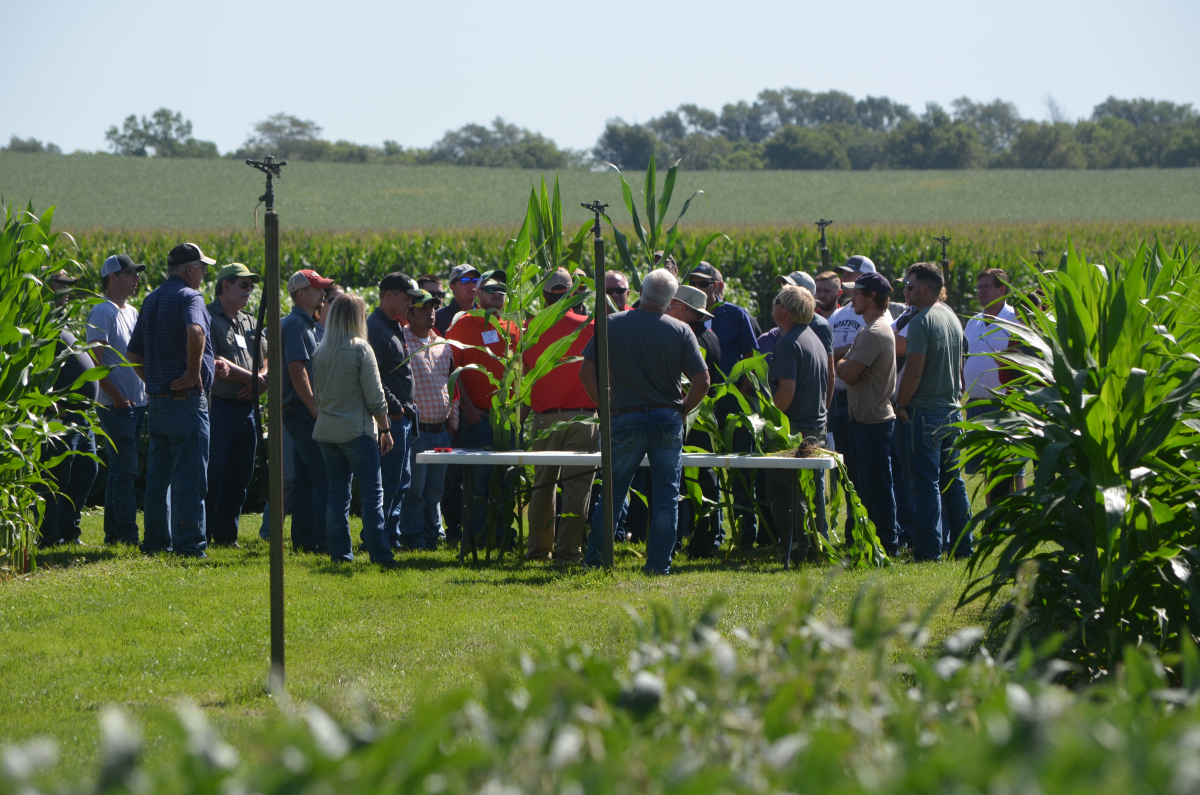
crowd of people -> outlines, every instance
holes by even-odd
[[[92,401],[106,438],[105,543],[139,544],[143,551],[204,557],[207,546],[238,546],[239,521],[256,464],[255,394],[265,392],[268,366],[282,368],[285,496],[293,549],[349,562],[356,551],[349,527],[352,480],[358,484],[363,525],[357,548],[382,567],[396,566],[395,552],[460,543],[461,533],[512,541],[511,517],[488,507],[514,487],[503,468],[477,467],[471,494],[464,494],[461,467],[416,463],[416,454],[438,448],[492,449],[517,444],[517,434],[497,431],[491,415],[505,360],[528,329],[502,317],[508,292],[507,274],[458,264],[448,275],[449,299],[439,275],[386,274],[374,309],[311,269],[298,270],[286,283],[293,307],[280,323],[282,362],[268,361],[265,339],[246,310],[260,277],[238,262],[219,268],[209,304],[200,291],[214,262],[193,243],[180,243],[167,256],[167,280],[132,307],[145,267],[122,254],[107,258],[100,270],[104,296],[86,318],[91,353],[68,356],[56,388],[79,391],[63,418],[72,429],[52,450],[96,451],[96,440],[77,413]],[[712,449],[709,434],[686,428],[686,417],[720,384],[729,387],[713,406],[718,423],[769,400],[795,436],[839,452],[880,541],[890,555],[907,548],[916,562],[971,554],[969,503],[955,445],[966,402],[991,400],[1002,387],[997,355],[1009,346],[1009,333],[995,320],[1014,321],[1003,270],[983,270],[977,284],[981,311],[963,327],[945,300],[943,272],[933,263],[915,263],[903,275],[903,304],[891,300],[897,288],[864,256],[853,256],[837,271],[780,275],[767,332],[746,309],[726,300],[722,273],[703,262],[679,280],[676,262],[659,252],[632,305],[627,275],[609,270],[603,283],[608,305],[611,432],[617,539],[646,541],[646,572],[668,574],[674,554],[712,558],[726,541],[726,516],[680,499],[683,446]],[[548,348],[560,350],[559,364],[536,380],[519,417],[529,423],[533,450],[597,451],[598,382],[592,320],[581,304],[566,310],[521,356],[530,373]],[[537,466],[529,496],[527,558],[600,565],[603,534],[590,467]],[[742,548],[774,544],[792,522],[800,556],[814,552],[802,527],[808,509],[792,470],[769,469],[729,479],[729,523]],[[41,543],[79,543],[79,510],[98,472],[94,456],[66,456],[52,471],[59,494],[48,495]],[[558,269],[541,280],[543,311],[583,289],[581,273]],[[769,394],[757,392],[748,376],[730,381],[738,362],[760,354],[767,358]],[[145,467],[144,532],[139,540],[136,487],[143,423],[150,441]],[[827,484],[815,470],[815,528],[828,536]],[[707,505],[722,501],[717,474],[701,468],[695,479]],[[51,279],[58,301],[65,303],[76,280],[61,271]],[[755,440],[740,424],[731,433],[733,452],[750,452]],[[78,377],[95,364],[113,366],[98,382]],[[463,528],[463,506],[473,504],[474,527]],[[77,340],[65,333],[59,348],[75,349]],[[1017,478],[988,492],[1024,487]],[[988,409],[981,403],[968,409],[968,418]]]

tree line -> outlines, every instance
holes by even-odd
[[[357,163],[430,164],[550,169],[590,166],[598,162],[610,162],[624,169],[643,170],[653,154],[659,163],[680,160],[688,170],[744,170],[773,169],[830,170],[1019,168],[1090,169],[1200,166],[1200,114],[1190,105],[1161,100],[1108,98],[1083,119],[1070,120],[1050,101],[1051,121],[1023,119],[1014,104],[999,99],[979,104],[966,97],[952,101],[949,110],[930,102],[921,114],[884,96],[859,99],[840,91],[817,92],[787,88],[762,91],[754,102],[728,103],[718,112],[688,103],[639,125],[610,119],[592,151],[561,148],[552,139],[497,118],[490,125],[470,124],[449,132],[428,148],[406,148],[389,139],[381,146],[326,140],[319,124],[280,112],[258,123],[241,147],[223,156],[238,159],[271,153],[288,160]],[[192,123],[179,112],[161,108],[149,117],[132,115],[105,133],[111,153],[121,156],[211,158],[222,157],[214,143],[193,138]],[[57,145],[13,136],[5,151],[60,153]]]

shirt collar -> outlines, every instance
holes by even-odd
[[[402,328],[399,323],[386,315],[378,305],[374,310],[373,315],[377,315],[396,335],[400,336]]]
[[[296,315],[304,319],[304,320],[310,327],[314,327],[316,323],[315,319],[307,312],[297,305],[293,305],[291,313],[292,315]]]

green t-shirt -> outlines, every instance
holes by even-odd
[[[955,313],[945,304],[938,302],[917,314],[909,324],[907,336],[908,342],[907,355],[925,354],[925,364],[919,384],[908,403],[911,408],[941,409],[958,408],[961,392],[962,328]]]

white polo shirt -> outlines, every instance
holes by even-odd
[[[1007,350],[1011,334],[1006,329],[992,322],[990,318],[981,312],[973,317],[966,325],[964,331],[968,346],[964,367],[964,382],[967,386],[968,397],[973,400],[995,397],[993,391],[1000,389],[999,369],[992,355]],[[1006,301],[998,314],[999,319],[1017,323],[1017,315]]]

